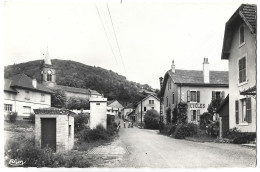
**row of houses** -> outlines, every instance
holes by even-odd
[[[188,122],[198,123],[200,115],[207,111],[208,106],[211,101],[217,98],[225,99],[217,110],[218,114],[215,115],[214,120],[219,120],[221,125],[220,130],[223,132],[235,127],[244,132],[256,132],[256,47],[256,5],[242,4],[226,23],[221,59],[229,61],[229,71],[211,71],[209,67],[209,62],[208,58],[204,58],[201,71],[191,70],[183,70],[175,69],[174,61],[172,61],[171,69],[167,71],[163,78],[160,78],[161,92],[161,102],[162,104],[161,111],[164,123],[171,122],[167,120],[172,118],[172,112],[180,102],[184,102],[188,104]],[[170,112],[171,118],[167,118],[167,112]]]

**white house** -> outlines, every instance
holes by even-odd
[[[143,123],[144,119],[144,116],[148,110],[154,109],[155,110],[159,113],[160,111],[160,102],[159,98],[152,94],[150,95],[149,95],[143,99],[139,102],[138,103],[136,108],[135,109],[136,119],[134,119],[134,121],[141,122],[141,118]]]
[[[207,111],[208,106],[212,99],[221,98],[225,98],[228,94],[228,71],[209,71],[209,63],[207,58],[204,59],[202,67],[204,69],[200,71],[196,70],[185,70],[175,69],[174,61],[172,61],[171,69],[167,71],[161,84],[162,86],[161,93],[163,104],[162,110],[163,108],[164,123],[170,123],[177,117],[173,115],[175,109],[180,102],[184,102],[188,104],[188,122],[199,123],[200,115]]]
[[[116,100],[112,100],[114,101],[108,101],[107,104],[107,110],[108,114],[112,115],[117,116],[121,114],[121,111],[124,107]]]
[[[122,118],[125,119],[129,118],[128,117],[128,114],[132,112],[134,109],[133,104],[131,103],[129,104],[123,108],[121,114],[122,114]]]
[[[51,105],[51,95],[52,91],[36,81],[36,79],[32,79],[26,75],[22,73],[14,76],[8,79],[5,79],[4,88],[4,109],[5,115],[9,112],[17,112],[18,114],[18,119],[28,118],[30,114],[34,112],[33,109],[45,108],[49,108]]]
[[[225,27],[225,31],[221,59],[229,61],[229,117],[229,128],[237,128],[243,132],[256,132],[256,87],[257,77],[256,73],[257,67],[257,42],[256,44],[257,32],[256,28],[257,22],[256,5],[246,4],[242,4],[235,12],[227,22]]]

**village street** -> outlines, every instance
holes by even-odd
[[[141,167],[162,168],[205,168],[214,167],[212,168],[221,167],[254,167],[256,164],[256,150],[257,149],[239,145],[219,143],[203,143],[184,140],[173,139],[173,138],[159,134],[157,130],[150,130],[135,128],[124,128],[121,121],[121,128],[119,134],[119,138],[112,145],[115,147],[108,146],[102,147],[103,151],[109,156],[109,154],[120,161],[109,167],[130,167],[137,168]],[[108,147],[112,147],[109,151],[105,151]]]

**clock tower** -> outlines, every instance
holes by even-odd
[[[54,87],[56,84],[56,72],[51,62],[50,56],[48,51],[48,47],[47,46],[47,50],[45,54],[44,63],[41,69],[41,81],[45,86],[50,87]]]

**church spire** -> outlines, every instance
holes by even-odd
[[[50,54],[49,56],[48,45],[47,48],[45,55],[44,64],[51,65],[53,65],[51,63]]]

